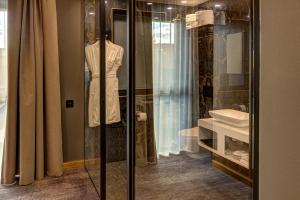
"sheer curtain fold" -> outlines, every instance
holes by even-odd
[[[187,128],[191,128],[193,124],[192,116],[193,108],[192,93],[193,95],[193,70],[191,62],[191,41],[188,33],[185,28],[185,24],[182,19],[174,22],[155,21],[153,25],[154,32],[160,32],[160,38],[153,45],[153,72],[154,94],[154,118],[156,142],[158,155],[169,156],[169,154],[179,154],[181,150],[180,131]]]
[[[60,85],[57,29],[56,1],[40,0],[24,0],[22,1],[12,1],[8,3],[8,30],[9,34],[8,43],[8,94],[7,123],[4,147],[3,162],[1,181],[2,184],[10,184],[15,182],[15,175],[19,173],[19,185],[26,185],[32,183],[35,179],[39,179],[43,178],[45,174],[52,176],[59,176],[63,173],[61,113]]]
[[[135,78],[138,80],[136,82],[137,89],[152,89],[153,85],[152,82],[152,17],[151,13],[138,10],[136,18],[136,38],[137,40],[136,49],[138,49],[136,57],[137,74],[140,76]],[[136,108],[137,112],[143,112],[147,114],[147,121],[136,121],[136,166],[146,166],[150,163],[152,164],[157,162],[155,140],[154,132],[153,111],[153,94],[148,94],[144,95],[136,95]]]

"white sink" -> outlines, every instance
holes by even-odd
[[[249,125],[249,113],[238,111],[231,109],[224,109],[220,110],[215,110],[209,111],[210,116],[214,118],[217,121],[219,121],[226,124],[238,127],[248,127]]]

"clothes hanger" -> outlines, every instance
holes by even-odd
[[[105,32],[105,40],[106,40],[110,42],[111,40],[111,38],[112,34],[110,30],[109,30]]]
[[[106,32],[105,35],[105,40],[109,42],[111,42],[111,36],[110,32]],[[96,39],[95,43],[101,40],[101,38],[102,37],[98,36],[94,39]]]

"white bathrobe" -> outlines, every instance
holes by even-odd
[[[118,122],[121,120],[120,113],[120,109],[118,85],[117,70],[121,65],[124,52],[123,48],[109,41],[106,41],[106,124],[110,124]],[[99,41],[94,44],[87,46],[85,50],[86,52],[86,58],[89,70],[91,71],[91,76],[89,96],[88,115],[88,121],[90,127],[95,127],[100,125],[100,90],[100,74],[99,76],[100,70],[100,62]]]

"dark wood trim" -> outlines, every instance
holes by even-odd
[[[252,180],[248,177],[241,173],[240,173],[233,169],[216,160],[213,160],[212,162],[213,166],[217,168],[225,173],[230,175],[231,176],[244,183],[245,184],[249,185],[247,186],[252,186]]]
[[[136,95],[152,95],[153,93],[153,89],[136,89],[135,91]]]
[[[128,121],[127,132],[128,137],[127,140],[128,147],[127,151],[128,157],[127,155],[128,161],[128,200],[135,200],[135,145],[136,141],[135,134],[135,26],[136,4],[136,0],[128,0],[128,9],[127,7],[128,13],[127,17],[128,31],[128,56],[128,79],[129,83],[128,86],[127,117]]]
[[[135,89],[135,94],[138,95],[151,95],[153,94],[153,90],[151,89]],[[122,97],[126,97],[127,95],[127,90],[119,90],[119,96]]]
[[[85,161],[83,160],[78,160],[74,161],[68,162],[63,163],[63,169],[65,170],[69,170],[78,169],[85,168]]]

